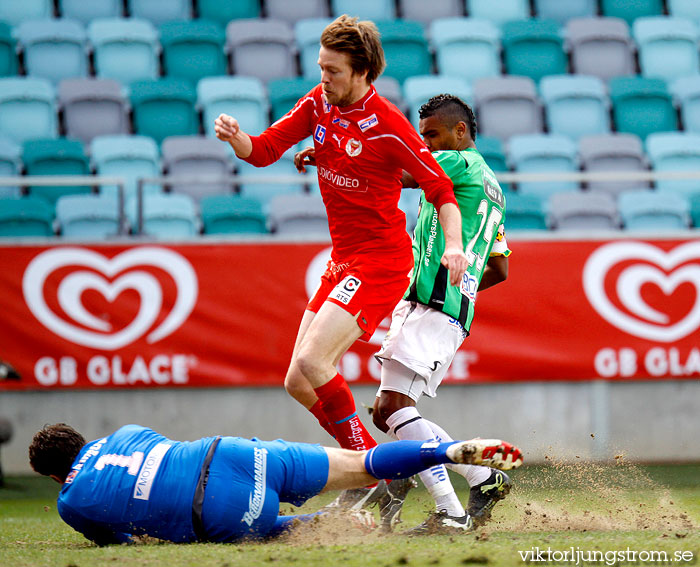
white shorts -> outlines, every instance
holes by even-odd
[[[393,311],[391,324],[380,351],[374,355],[380,363],[387,360],[395,361],[410,369],[412,373],[387,373],[383,372],[379,392],[386,390],[394,391],[407,395],[415,401],[423,394],[434,397],[457,351],[467,335],[460,323],[446,314],[418,303],[401,300]]]

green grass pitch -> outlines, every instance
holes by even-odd
[[[496,506],[491,523],[469,535],[410,538],[399,532],[421,522],[431,508],[429,497],[422,487],[409,493],[402,520],[395,534],[360,533],[343,524],[325,524],[304,528],[280,541],[265,543],[176,545],[158,542],[98,549],[60,521],[54,506],[58,485],[42,477],[9,477],[0,492],[0,566],[15,567],[136,567],[333,566],[363,567],[488,565],[521,566],[528,564],[522,559],[529,550],[532,565],[578,565],[606,565],[697,565],[700,552],[700,464],[638,466],[621,462],[604,465],[574,461],[539,467],[525,467],[512,473],[514,488],[506,500]],[[311,511],[328,502],[333,494],[313,498],[300,511]],[[452,479],[463,501],[466,497],[466,485],[460,476]],[[291,506],[283,506],[283,513],[292,512]],[[625,553],[624,558],[612,552]]]

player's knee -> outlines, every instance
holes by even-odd
[[[376,397],[372,413],[372,419],[375,426],[381,431],[385,433],[388,431],[388,426],[385,418],[379,409],[379,405],[380,397]]]
[[[322,360],[316,355],[308,350],[302,349],[298,354],[296,358],[296,365],[299,371],[310,383],[315,384],[315,378],[324,374],[325,366]]]
[[[384,392],[382,392],[375,402],[373,414],[373,420],[375,425],[381,430],[385,432],[388,431],[387,419],[394,413],[405,406],[403,403],[394,396],[388,395]]]

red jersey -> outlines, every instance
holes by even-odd
[[[258,136],[252,136],[252,154],[245,160],[258,167],[273,163],[292,145],[313,135],[318,178],[323,201],[326,207],[333,246],[333,261],[342,261],[358,255],[379,255],[412,265],[411,241],[405,229],[406,223],[405,215],[398,207],[402,184],[402,170],[408,171],[424,191],[427,199],[438,208],[446,202],[456,203],[451,182],[404,115],[391,103],[379,95],[373,85],[361,100],[347,107],[332,106],[326,101],[320,84],[297,102],[294,108]]]

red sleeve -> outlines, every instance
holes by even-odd
[[[311,135],[314,121],[318,116],[319,111],[316,107],[318,102],[315,95],[320,86],[314,88],[297,102],[293,109],[268,128],[260,136],[250,136],[252,143],[252,152],[245,161],[257,167],[266,166],[278,160],[284,152],[295,144]]]

